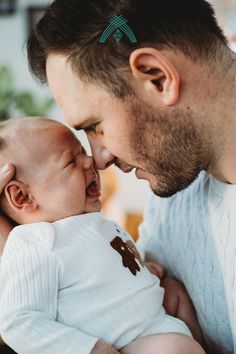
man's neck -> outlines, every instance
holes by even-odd
[[[219,83],[218,90],[219,95],[216,98],[212,106],[212,112],[209,111],[208,114],[213,114],[213,120],[216,119],[216,124],[213,128],[214,143],[214,150],[216,151],[215,160],[209,168],[209,172],[215,176],[218,179],[224,182],[232,184],[236,184],[236,55],[233,55],[227,69],[226,66],[221,74],[222,79]]]

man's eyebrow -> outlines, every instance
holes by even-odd
[[[93,116],[90,117],[86,119],[82,122],[74,125],[73,126],[74,129],[79,131],[80,130],[85,129],[96,122],[98,119],[97,117]]]

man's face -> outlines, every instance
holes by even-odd
[[[119,100],[100,87],[90,83],[83,83],[72,71],[64,56],[50,55],[47,61],[47,75],[49,86],[56,100],[62,109],[69,124],[77,129],[84,129],[86,133],[92,149],[93,156],[99,169],[105,168],[113,162],[125,172],[129,172],[132,168],[136,168],[136,176],[149,181],[151,188],[158,196],[169,196],[186,187],[194,180],[202,168],[202,160],[203,156],[201,134],[193,125],[193,113],[189,111],[184,112],[179,110],[158,110],[135,96],[126,101]]]
[[[92,158],[86,155],[85,151],[79,141],[69,129],[60,124],[52,124],[49,128],[39,131],[37,137],[29,136],[28,142],[33,139],[31,142],[31,148],[28,152],[29,156],[24,158],[33,171],[35,176],[34,183],[30,183],[30,191],[38,205],[42,216],[42,220],[47,221],[53,221],[70,216],[91,212],[100,211],[101,205],[99,200],[100,194],[100,184],[99,177]]]

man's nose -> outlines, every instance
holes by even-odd
[[[102,170],[103,170],[108,167],[114,162],[115,156],[110,153],[109,150],[106,149],[98,138],[87,135],[88,140],[91,147],[92,155],[94,159],[97,169]]]

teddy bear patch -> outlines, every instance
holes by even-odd
[[[131,273],[135,276],[140,271],[140,267],[136,260],[137,258],[142,267],[143,266],[143,262],[140,255],[135,246],[131,240],[129,240],[126,242],[123,241],[121,237],[117,236],[110,242],[110,244],[114,250],[115,249],[120,255],[121,255],[122,259],[123,266],[129,269]]]

